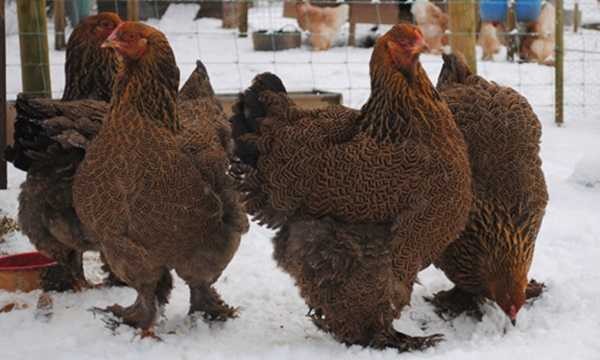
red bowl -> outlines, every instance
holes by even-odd
[[[45,269],[57,265],[55,261],[38,252],[30,252],[0,257],[0,288],[9,291],[16,291],[18,290],[26,292],[41,288],[41,271]]]

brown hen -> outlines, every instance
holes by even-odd
[[[541,124],[526,99],[513,89],[497,85],[471,73],[461,54],[443,55],[444,63],[437,86],[443,98],[447,101],[457,123],[467,142],[472,169],[474,201],[466,228],[457,241],[453,242],[435,263],[455,284],[454,289],[436,294],[432,301],[437,306],[439,311],[457,314],[467,310],[478,314],[478,305],[484,297],[497,303],[514,324],[519,310],[527,298],[539,295],[543,285],[533,281],[528,285],[527,275],[532,261],[536,237],[541,225],[548,199],[548,195],[539,154]]]
[[[18,168],[28,172],[19,197],[19,223],[23,232],[37,249],[57,260],[60,265],[44,272],[43,286],[47,290],[58,290],[79,289],[87,285],[83,272],[81,256],[83,251],[95,248],[83,235],[71,204],[72,177],[79,161],[83,156],[82,148],[88,135],[95,133],[108,107],[106,103],[81,99],[109,101],[116,63],[114,53],[107,49],[101,49],[100,45],[121,21],[115,13],[101,13],[86,18],[74,28],[67,44],[65,73],[66,81],[62,101],[42,100],[33,99],[21,94],[17,98],[17,120],[15,126],[15,145],[6,149],[6,158]],[[48,132],[53,136],[60,134],[64,147],[39,133]],[[72,129],[64,133],[59,130],[64,127]],[[112,277],[113,283],[118,282]]]
[[[66,49],[65,77],[65,87],[62,100],[73,100],[88,99],[110,101],[114,76],[116,69],[116,60],[113,52],[109,49],[100,48],[101,43],[105,40],[121,21],[117,14],[109,12],[105,12],[84,18],[74,29],[69,38]]]
[[[174,56],[165,36],[156,29],[139,23],[125,22],[115,30],[104,45],[115,49],[122,56],[108,119],[90,145],[74,179],[73,202],[78,215],[87,232],[99,242],[109,264],[118,276],[139,292],[134,304],[126,308],[115,304],[107,309],[127,324],[147,330],[151,328],[157,314],[157,306],[168,294],[161,281],[173,268],[190,286],[190,313],[201,312],[209,319],[223,320],[235,316],[235,310],[224,303],[212,286],[237,250],[242,234],[247,231],[248,223],[230,177],[226,173],[228,166],[229,127],[218,106],[213,109],[217,115],[211,118],[198,113],[197,107],[179,107],[176,101],[179,75]]]
[[[412,25],[403,24],[395,26],[377,41],[370,64],[372,94],[360,112],[337,106],[323,110],[303,111],[292,105],[280,80],[273,74],[260,74],[239,99],[232,122],[237,154],[243,163],[240,168],[247,209],[256,218],[279,230],[274,239],[274,256],[280,267],[294,278],[317,326],[330,333],[341,342],[379,348],[392,347],[402,351],[428,347],[439,340],[441,336],[411,337],[395,331],[391,323],[409,302],[413,284],[419,271],[430,264],[463,229],[471,204],[471,178],[465,144],[448,108],[431,84],[418,60],[419,54],[425,46],[421,32]]]

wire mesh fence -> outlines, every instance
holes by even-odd
[[[235,93],[246,87],[257,73],[268,71],[277,72],[291,90],[322,90],[342,93],[345,105],[359,107],[369,95],[368,63],[374,39],[398,20],[415,21],[416,6],[425,6],[426,1],[344,1],[311,1],[312,5],[333,7],[337,9],[320,18],[298,8],[295,1],[256,0],[250,2],[248,13],[248,36],[244,37],[237,25],[242,1],[178,1],[156,0],[139,1],[123,0],[64,0],[67,24],[65,31],[67,38],[73,26],[83,16],[101,11],[116,11],[126,19],[134,2],[140,19],[161,29],[167,36],[174,50],[183,78],[194,68],[196,60],[200,59],[206,64],[217,93]],[[553,112],[555,104],[555,69],[553,65],[555,20],[551,11],[543,11],[551,2],[542,6],[541,14],[535,22],[517,22],[510,25],[510,11],[503,21],[478,18],[477,32],[478,42],[477,53],[478,73],[491,80],[513,87],[525,95],[537,111]],[[595,22],[600,23],[600,7],[595,0],[565,2],[564,53],[564,105],[567,110],[567,121],[596,113],[600,110],[600,75],[597,70],[600,62],[600,32],[594,29]],[[13,100],[21,89],[21,65],[18,27],[16,23],[16,0],[7,0],[7,97]],[[51,92],[53,97],[60,98],[64,85],[64,51],[54,51],[57,32],[54,26],[53,9],[57,1],[48,0],[46,9],[49,50],[50,83],[43,89]],[[431,3],[442,13],[427,13],[421,25],[426,36],[445,45],[448,37],[462,35],[450,32],[445,14],[448,3],[444,1]],[[442,64],[439,54],[424,54],[420,60],[434,81]],[[261,35],[266,49],[293,46],[286,51],[256,51]],[[491,50],[486,48],[486,39],[496,43]],[[316,41],[320,36],[326,40],[326,47]],[[581,20],[577,17],[577,7],[583,16]],[[491,0],[507,6],[511,3]],[[39,37],[40,34],[21,34]],[[36,66],[45,64],[22,64]],[[323,46],[326,50],[316,51]]]

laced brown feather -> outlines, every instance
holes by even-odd
[[[271,74],[260,74],[241,96],[232,119],[238,155],[245,162],[241,181],[248,213],[279,230],[274,239],[274,256],[279,266],[293,276],[317,326],[331,333],[343,343],[377,347],[396,347],[402,350],[422,348],[423,343],[414,347],[397,338],[391,324],[408,302],[417,272],[430,264],[463,229],[471,206],[471,178],[465,143],[446,104],[440,98],[418,62],[409,68],[398,69],[389,57],[386,41],[407,36],[403,31],[416,32],[411,25],[397,25],[377,42],[371,61],[372,90],[370,98],[359,112],[340,106],[308,111],[298,109],[288,98],[278,78]]]
[[[453,242],[436,263],[459,288],[478,296],[485,296],[502,303],[516,299],[524,298],[528,272],[532,261],[536,238],[541,225],[548,199],[548,195],[539,157],[541,130],[541,124],[526,99],[512,89],[500,86],[470,73],[462,56],[458,55],[444,55],[444,63],[437,86],[443,98],[447,101],[456,121],[467,142],[473,177],[474,201],[466,228],[457,241]]]
[[[121,21],[117,14],[111,13],[101,13],[86,18],[75,27],[69,38],[66,48],[65,79],[65,88],[63,93],[62,100],[72,100],[89,99],[109,102],[111,97],[113,83],[117,65],[116,56],[113,50],[99,48],[104,39],[95,33],[100,21],[105,20],[113,22],[117,26]]]
[[[146,329],[153,325],[157,312],[156,299],[166,299],[169,289],[161,290],[161,278],[173,268],[190,286],[191,312],[201,311],[216,317],[234,317],[235,311],[224,304],[212,286],[238,249],[241,236],[249,227],[231,180],[226,173],[228,165],[228,149],[224,146],[222,137],[228,130],[222,112],[200,113],[193,100],[186,102],[186,106],[177,107],[178,71],[173,54],[164,34],[146,25],[128,22],[115,31],[139,31],[146,46],[138,60],[124,56],[114,89],[109,117],[89,147],[74,179],[73,204],[84,227],[101,245],[108,262],[117,275],[138,292],[138,300],[129,308],[114,307],[112,311],[130,325]]]

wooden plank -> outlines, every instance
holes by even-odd
[[[475,52],[476,38],[476,31],[477,21],[475,16],[477,0],[449,0],[448,6],[450,37],[450,45],[453,51],[459,51],[464,55],[470,68],[473,73],[477,73],[476,50]]]
[[[359,23],[382,24],[396,24],[399,19],[399,9],[397,4],[373,3],[353,3],[349,6],[352,8],[350,22]]]
[[[316,90],[311,92],[289,92],[288,95],[299,108],[307,109],[324,108],[331,105],[341,104],[342,100],[342,95],[339,93],[320,91]],[[223,105],[224,110],[227,116],[232,116],[232,107],[238,98],[238,93],[230,93],[228,94],[218,94],[216,95]]]
[[[349,19],[350,23],[395,24],[399,21],[399,9],[397,4],[375,3],[370,3],[370,0],[365,0],[365,3],[357,2],[350,3],[350,17]],[[296,18],[296,1],[287,0],[284,4],[283,16],[285,17]],[[329,0],[327,1],[311,1],[311,5],[322,7],[339,5],[339,3],[333,0]]]
[[[1,41],[0,48],[0,122],[0,151],[2,151],[0,158],[0,189],[7,189],[7,164],[3,154],[6,146],[7,135],[6,132],[7,127],[6,96],[6,45],[5,22],[5,0],[0,0],[0,37]]]
[[[54,15],[55,37],[55,50],[64,50],[66,46],[65,33],[65,0],[54,0]]]
[[[49,64],[47,32],[45,8],[46,8],[46,0],[31,1],[27,0],[17,0],[17,7],[19,30],[20,54],[22,74],[22,89],[24,93],[47,97],[51,97],[51,90]]]

